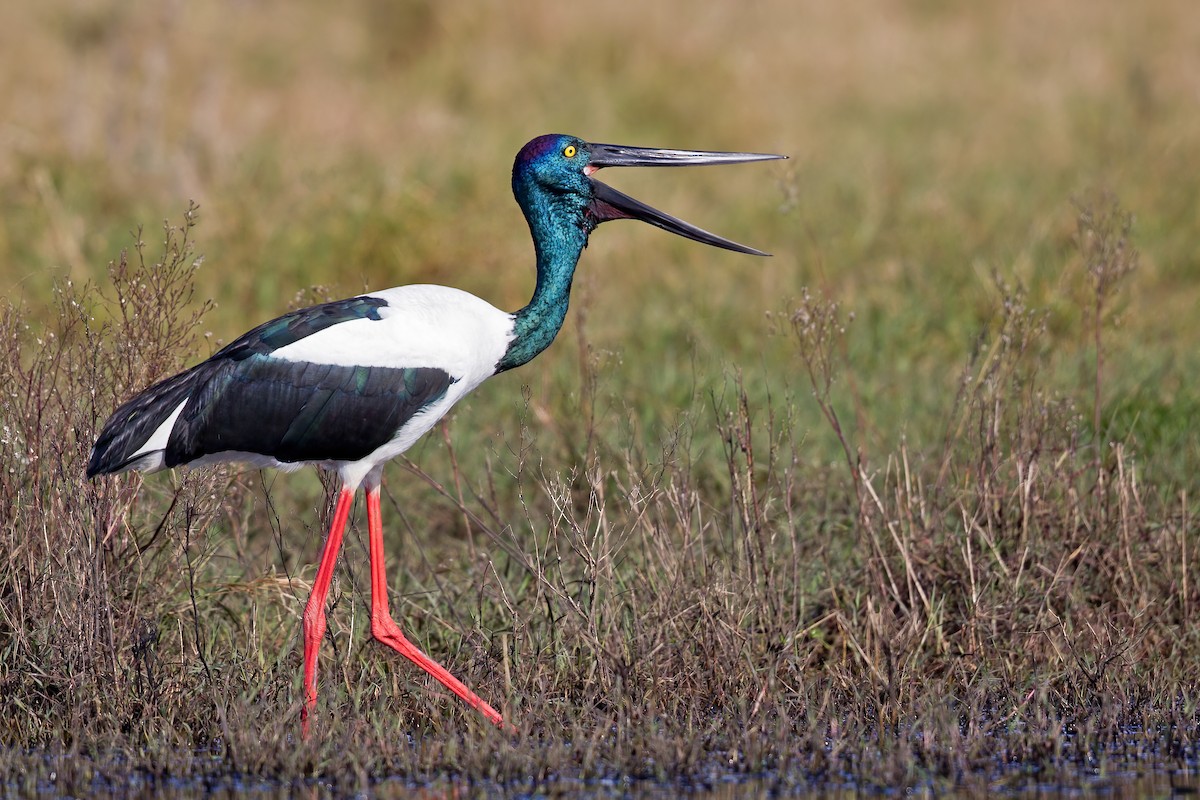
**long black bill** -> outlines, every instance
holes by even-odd
[[[622,218],[637,219],[673,233],[698,242],[750,255],[766,256],[770,254],[711,233],[651,207],[592,178],[594,197],[591,210],[596,223]],[[589,172],[605,167],[630,166],[696,166],[785,159],[785,156],[771,154],[661,149],[602,144],[590,144]]]
[[[739,163],[785,159],[788,157],[774,154],[685,150],[639,147],[605,144],[589,144],[589,164],[595,167],[642,166],[689,166]]]

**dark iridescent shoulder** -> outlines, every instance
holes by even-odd
[[[290,312],[258,326],[245,334],[218,352],[213,358],[230,358],[240,360],[255,354],[266,354],[333,326],[341,323],[358,319],[381,320],[379,309],[388,305],[385,299],[372,296],[360,296],[321,304]]]

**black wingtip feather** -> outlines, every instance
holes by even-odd
[[[86,472],[88,479],[103,474],[111,474],[138,468],[138,462],[144,459],[145,455],[134,455],[180,403],[186,400],[193,391],[199,367],[194,368],[153,385],[121,405],[106,422],[92,450]]]

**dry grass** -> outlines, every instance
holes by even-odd
[[[190,219],[167,231],[161,259],[115,263],[109,292],[63,286],[53,333],[34,334],[10,306],[2,328],[13,349],[0,380],[10,387],[1,493],[10,511],[0,575],[4,740],[19,751],[90,754],[63,773],[64,786],[86,786],[94,774],[135,768],[149,776],[243,773],[291,782],[311,775],[347,788],[388,775],[411,781],[470,780],[517,788],[556,778],[711,781],[728,772],[786,785],[831,779],[890,785],[956,782],[1015,762],[1035,767],[1145,760],[1189,764],[1196,756],[1195,580],[1196,538],[1187,498],[1144,487],[1132,448],[1120,443],[1098,451],[1078,409],[1043,388],[1045,319],[1009,289],[962,376],[940,448],[906,442],[878,456],[852,444],[829,389],[846,371],[839,308],[809,294],[787,321],[817,400],[845,453],[847,470],[812,470],[791,424],[795,399],[756,407],[735,376],[705,416],[682,423],[657,452],[645,452],[640,439],[597,432],[585,416],[568,422],[605,447],[565,467],[553,467],[525,435],[491,455],[490,478],[455,471],[456,492],[411,468],[441,500],[442,527],[469,529],[471,559],[455,564],[442,548],[404,559],[401,585],[410,630],[484,693],[501,701],[520,733],[506,739],[365,642],[365,587],[351,549],[333,604],[335,654],[316,736],[297,743],[294,621],[305,580],[273,573],[280,554],[291,571],[273,501],[261,508],[251,475],[207,470],[166,481],[124,477],[86,484],[80,476],[98,420],[125,390],[174,368],[196,333]],[[697,428],[707,428],[723,442],[725,475],[693,462]],[[1083,233],[1108,238],[1124,230],[1090,228],[1091,206],[1080,215]],[[427,500],[420,513],[395,503],[393,519],[439,513]]]
[[[779,789],[819,783],[984,790],[1073,769],[1196,765],[1200,644],[1195,473],[1200,460],[1195,229],[1200,14],[1167,0],[1137,6],[894,4],[871,11],[769,1],[741,11],[618,4],[601,16],[546,2],[517,13],[360,0],[335,15],[319,4],[137,5],[94,2],[5,8],[0,102],[12,112],[0,135],[0,281],[9,289],[0,329],[9,354],[0,359],[0,739],[8,789],[84,794],[138,782],[183,791],[240,775],[296,788],[317,780],[341,791],[415,784],[456,792],[621,787],[642,779],[712,786],[731,774]],[[291,304],[409,281],[451,282],[512,308],[529,292],[527,243],[504,177],[511,154],[530,134],[557,129],[617,142],[787,151],[791,170],[620,175],[622,189],[778,255],[749,266],[632,226],[604,227],[585,256],[570,322],[558,345],[520,374],[485,387],[387,477],[393,590],[399,618],[415,639],[515,721],[520,733],[505,738],[369,641],[362,536],[354,529],[335,583],[316,737],[298,742],[298,615],[330,508],[314,478],[221,470],[84,482],[83,465],[97,426],[119,400]],[[160,218],[192,196],[204,204],[116,260],[134,220]]]

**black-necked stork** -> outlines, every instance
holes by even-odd
[[[294,311],[254,328],[202,363],[146,389],[117,409],[98,436],[87,469],[87,476],[236,461],[291,471],[309,463],[337,473],[343,484],[303,618],[305,723],[315,704],[318,650],[325,628],[325,602],[355,492],[362,486],[366,491],[371,583],[371,633],[376,639],[410,659],[497,725],[503,725],[501,714],[407,640],[389,613],[380,512],[380,485],[384,463],[407,450],[462,398],[487,378],[526,363],[552,343],[565,318],[574,271],[591,232],[603,221],[635,218],[696,241],[748,254],[765,254],[710,233],[654,209],[591,178],[596,169],[612,166],[681,166],[746,162],[784,158],[767,154],[674,150],[594,144],[566,135],[542,135],[525,145],[514,160],[512,190],[528,222],[536,253],[536,287],[529,305],[508,314],[464,291],[439,285],[408,285]]]

